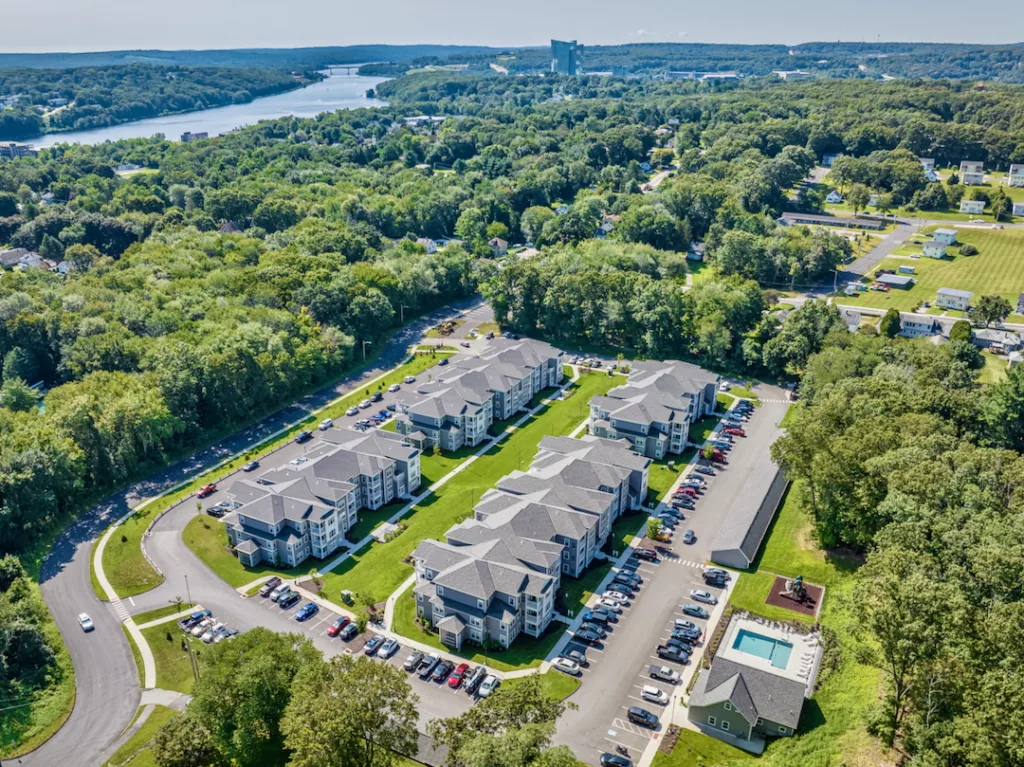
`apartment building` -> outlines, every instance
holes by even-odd
[[[1010,164],[1007,177],[1007,184],[1012,187],[1024,187],[1024,164]]]
[[[471,518],[448,529],[445,542],[424,540],[412,554],[417,578],[415,593],[418,614],[437,628],[442,642],[459,649],[465,640],[482,643],[485,637],[506,647],[520,632],[539,637],[554,618],[554,602],[563,576],[581,577],[607,538],[616,515],[646,494],[648,461],[632,453],[630,444],[587,437],[582,440],[546,437],[528,472],[514,471],[481,497]]]
[[[407,385],[397,398],[396,432],[407,436],[412,443],[424,449],[439,443],[442,450],[455,450],[465,445],[474,446],[484,441],[493,422],[510,418],[519,412],[527,410],[534,395],[543,389],[559,385],[564,378],[562,352],[543,342],[527,339],[518,340],[495,339],[480,356],[456,355],[445,366],[435,366],[422,375],[416,383]]]
[[[408,498],[420,485],[419,450],[399,435],[382,431],[363,433],[346,430],[330,430],[324,433],[324,439],[303,456],[251,479],[236,480],[225,493],[235,508],[223,518],[229,539],[241,563],[251,567],[264,562],[294,567],[310,556],[324,559],[342,547],[346,532],[356,523],[360,508],[376,509],[394,500]]]
[[[628,439],[639,454],[655,459],[663,459],[669,455],[682,453],[686,446],[690,423],[714,412],[720,377],[695,365],[678,361],[652,362],[633,362],[626,385],[611,389],[607,396],[594,397],[591,402],[589,430],[592,435],[613,440]]]
[[[960,183],[964,185],[982,185],[984,182],[984,163],[980,161],[970,161],[966,160],[961,162],[960,167]]]

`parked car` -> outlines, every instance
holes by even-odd
[[[653,536],[653,540],[664,543],[668,543],[671,542],[671,533],[663,528]]]
[[[681,651],[677,646],[669,644],[657,646],[656,653],[658,657],[666,660],[670,660],[684,665],[689,662],[689,658],[688,654]]]
[[[251,472],[259,468],[260,464],[257,460],[246,462],[242,467],[243,472]]]
[[[364,410],[371,407],[372,403],[369,399],[365,399],[360,401],[358,405],[359,409],[363,409]]]
[[[218,519],[226,515],[230,510],[230,505],[226,502],[220,502],[206,509],[206,514],[210,516]]]
[[[298,433],[294,439],[295,444],[303,444],[311,440],[313,436],[311,432],[304,430]]]
[[[401,387],[401,385],[397,383],[395,383],[388,387],[388,392],[392,393],[400,391]]]
[[[705,584],[711,587],[717,588],[721,588],[726,585],[727,579],[721,575],[712,573],[704,572],[703,577]]]
[[[487,675],[482,681],[479,686],[477,695],[482,698],[488,698],[500,685],[501,681],[492,675]]]
[[[278,602],[281,597],[291,591],[290,587],[287,583],[282,583],[274,588],[270,595],[271,602]]]
[[[654,550],[646,548],[638,548],[634,550],[634,555],[641,559],[653,562],[656,562],[658,558],[657,554]]]
[[[609,590],[613,590],[628,597],[632,597],[635,593],[636,590],[629,584],[622,582],[615,582],[609,585]]]
[[[709,616],[708,612],[702,607],[694,604],[687,603],[682,605],[682,612],[687,615],[701,619],[707,619]]]
[[[725,433],[735,436],[746,437],[745,432],[742,428],[736,427],[728,427],[724,429]]]
[[[200,637],[200,638],[204,643],[211,644],[218,633],[225,628],[225,624],[221,623],[215,623],[210,626],[207,629]]]
[[[371,656],[375,655],[384,643],[386,638],[382,635],[375,635],[369,639],[364,646],[364,655]]]
[[[551,664],[552,668],[553,668],[571,676],[579,676],[581,672],[579,664],[565,657],[557,657]]]
[[[669,695],[654,685],[644,685],[641,690],[641,697],[646,701],[661,705],[667,705],[669,701]]]
[[[398,652],[400,648],[398,641],[393,638],[386,639],[378,652],[378,657],[385,659],[388,659]]]
[[[581,628],[577,631],[573,635],[576,640],[592,645],[600,642],[601,638],[599,634],[591,630]]]
[[[215,621],[211,618],[206,618],[201,621],[192,628],[190,632],[193,637],[201,637],[209,627],[213,625]]]
[[[695,471],[699,472],[699,473],[711,476],[715,476],[715,472],[711,467],[704,465],[699,465],[695,467]]]
[[[179,621],[179,626],[182,630],[189,631],[198,623],[207,618],[211,617],[212,613],[208,610],[200,610],[202,611],[197,611]]]
[[[666,646],[673,648],[687,657],[691,655],[693,651],[693,647],[689,643],[676,639],[670,639],[665,642]]]
[[[468,663],[462,663],[455,667],[455,668],[448,677],[447,684],[451,689],[457,689],[461,685],[468,675],[470,667]]]
[[[731,577],[728,571],[720,568],[714,567],[706,567],[704,571],[705,575],[712,575],[719,576],[727,581]]]
[[[214,493],[217,489],[216,483],[210,483],[200,488],[196,495],[199,499],[205,498]]]
[[[317,428],[321,431],[325,431],[329,429],[333,426],[333,420],[330,418],[324,418],[320,423]]]
[[[645,709],[635,706],[631,706],[627,712],[627,717],[630,722],[649,728],[656,728],[659,723],[658,717]]]
[[[585,667],[589,666],[589,662],[584,651],[577,649],[570,649],[564,653],[564,657],[565,657],[579,665],[581,667]]]
[[[78,621],[83,632],[88,633],[93,631],[95,627],[91,617],[85,613],[81,613],[78,617]]]
[[[596,605],[612,613],[618,614],[622,612],[622,608],[620,603],[608,598],[602,597],[597,600]]]
[[[633,764],[631,760],[618,754],[602,753],[600,760],[601,767],[633,767]]]
[[[602,595],[602,599],[607,599],[620,605],[628,602],[628,596],[621,592],[616,590],[607,590]]]
[[[326,632],[329,637],[337,637],[345,627],[350,623],[350,619],[346,616],[341,616],[331,623]]]
[[[422,659],[416,673],[423,679],[427,679],[433,670],[440,661],[440,656],[436,653],[431,653]]]
[[[296,591],[291,591],[279,599],[278,604],[281,608],[287,610],[301,600],[301,595]]]
[[[485,666],[481,665],[481,666],[476,667],[466,680],[465,685],[465,689],[468,694],[473,694],[477,689],[487,675],[487,671]]]
[[[453,669],[455,664],[448,660],[442,660],[436,667],[432,673],[431,676],[432,681],[439,682],[446,680]]]
[[[680,510],[674,506],[669,506],[671,507],[667,507],[663,513],[671,516],[675,519],[679,521],[685,520],[685,516]]]
[[[262,585],[259,591],[259,595],[262,597],[267,597],[282,583],[282,579],[277,576],[273,576]]]
[[[671,633],[669,639],[678,641],[687,644],[692,645],[699,641],[700,633],[682,629],[674,629]]]
[[[666,666],[655,664],[649,666],[649,673],[652,678],[667,682],[673,684],[677,684],[680,680],[680,674],[676,671]]]
[[[696,632],[700,634],[701,630],[699,626],[691,621],[676,618],[674,621],[673,628],[679,630],[688,630]]]
[[[620,582],[627,583],[634,586],[637,586],[641,584],[644,579],[635,573],[624,570],[616,574],[614,578],[614,582]]]
[[[467,349],[471,347],[471,344],[467,341],[464,341],[460,342],[460,346],[467,348]]]
[[[344,641],[348,641],[355,637],[359,632],[355,623],[350,622],[343,628],[339,634],[339,638]]]
[[[617,615],[613,611],[603,607],[596,607],[592,610],[584,614],[591,617],[583,620],[596,620],[605,623],[617,623],[619,619]]]
[[[696,537],[694,532],[692,529],[688,529],[684,532],[683,541],[686,544],[692,544],[696,542]]]
[[[692,589],[690,592],[691,599],[708,604],[714,605],[717,604],[718,600],[716,596],[707,591],[696,589]]]
[[[415,649],[403,663],[403,667],[408,673],[416,670],[424,657],[424,653]]]
[[[437,362],[438,366],[446,366],[450,363],[447,357],[443,357]]]
[[[679,521],[672,515],[661,512],[657,517],[657,519],[662,526],[673,531]]]
[[[585,622],[580,624],[580,630],[592,632],[596,634],[602,639],[607,636],[607,631],[601,624]]]
[[[313,602],[308,602],[296,611],[295,618],[296,622],[303,622],[314,616],[319,610],[319,608],[317,604]]]
[[[371,398],[371,402],[375,403],[383,400],[383,394],[379,391],[377,391],[372,394]]]
[[[359,408],[355,406],[350,406],[346,411],[346,416],[356,416],[359,412]]]
[[[212,642],[216,644],[235,638],[240,633],[238,629],[225,627],[216,634]]]
[[[410,384],[415,382],[415,377],[411,375],[407,375],[403,380],[405,384]]]
[[[699,491],[698,491],[697,487],[691,486],[685,486],[679,488],[674,494],[674,496],[678,497],[682,496],[693,497],[697,496]]]

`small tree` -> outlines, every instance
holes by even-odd
[[[969,322],[965,320],[958,320],[952,327],[950,333],[950,342],[965,342],[970,343],[972,336],[972,330]]]
[[[647,537],[654,540],[659,534],[661,530],[661,525],[658,519],[650,518],[647,522]]]
[[[866,187],[862,184],[853,184],[848,192],[847,199],[854,213],[866,208],[870,199],[870,195]]]
[[[889,338],[893,338],[898,335],[901,329],[901,321],[899,311],[894,308],[890,308],[883,317],[880,323],[880,333]]]
[[[711,443],[705,445],[702,452],[703,456],[706,460],[712,460],[714,456],[714,452],[715,448]]]
[[[1010,313],[1012,308],[1008,300],[1001,296],[993,295],[983,295],[979,300],[975,308],[974,316],[978,321],[983,323],[986,327],[994,322],[1002,322]]]

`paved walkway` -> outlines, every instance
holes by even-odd
[[[183,611],[144,623],[138,626],[139,630],[142,630],[166,623],[171,622],[192,614],[194,612],[204,609],[201,605],[197,604]]]

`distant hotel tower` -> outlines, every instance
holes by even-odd
[[[554,73],[577,76],[582,68],[583,46],[574,40],[570,42],[554,40],[551,41],[552,56],[551,71]]]

